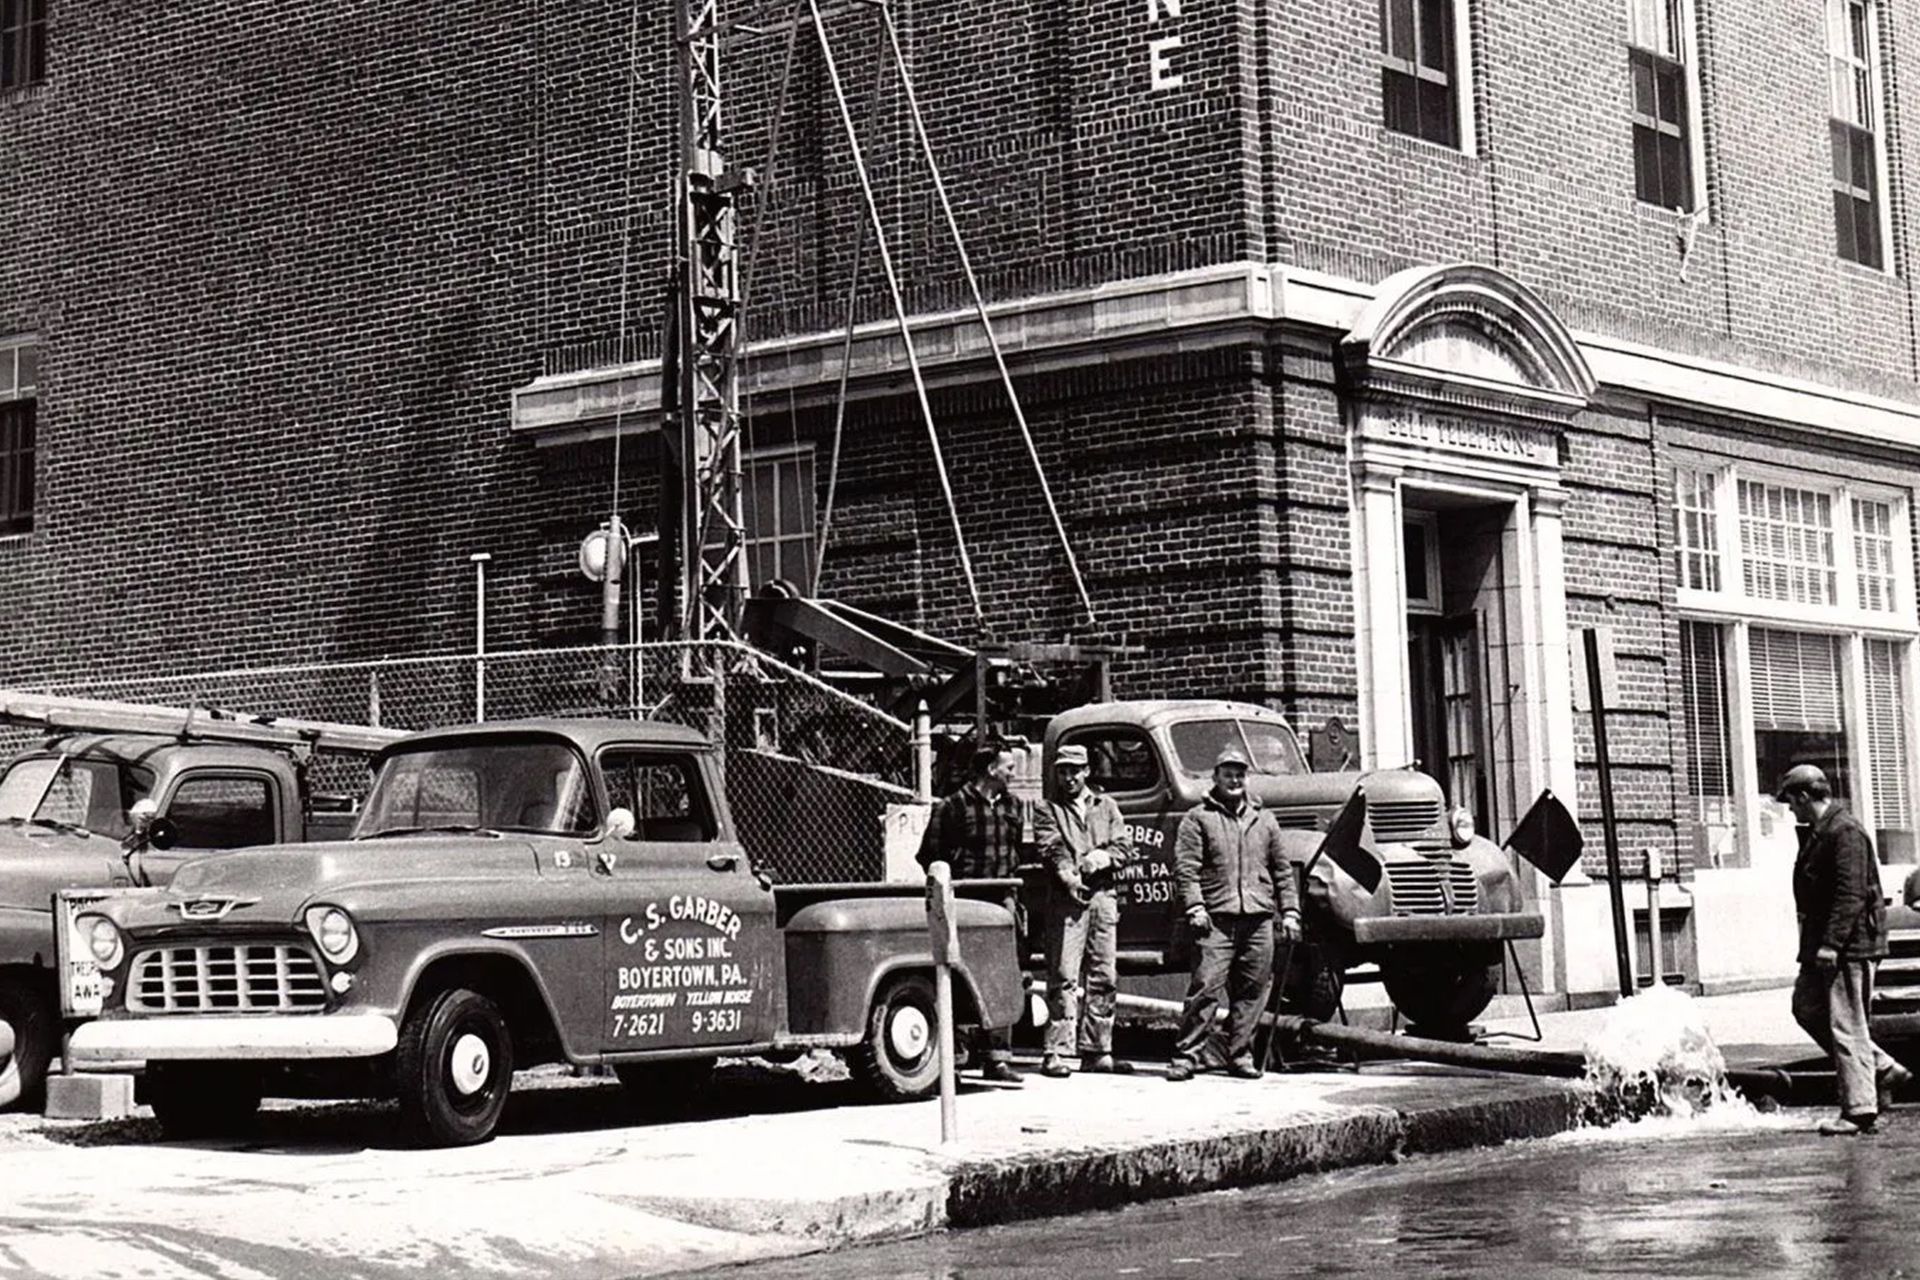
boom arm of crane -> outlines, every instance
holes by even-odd
[[[186,741],[246,743],[298,751],[320,750],[370,756],[407,734],[404,730],[291,718],[199,706],[182,708],[0,690],[0,722],[39,726],[61,732],[151,733]]]

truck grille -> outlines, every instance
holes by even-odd
[[[1380,841],[1412,841],[1440,821],[1442,805],[1438,799],[1425,800],[1369,802],[1368,814],[1375,838]]]
[[[128,980],[127,1009],[147,1013],[270,1012],[323,1009],[327,997],[318,962],[302,947],[284,944],[169,946],[135,955]]]
[[[1920,931],[1895,928],[1889,933],[1890,955],[1878,965],[1875,975],[1871,1012],[1876,1015],[1920,1013]]]
[[[1388,864],[1386,870],[1392,893],[1393,909],[1396,915],[1427,915],[1472,914],[1478,911],[1478,881],[1471,866],[1447,860]]]

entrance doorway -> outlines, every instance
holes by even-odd
[[[1517,817],[1502,800],[1514,760],[1509,718],[1516,690],[1508,672],[1510,599],[1507,541],[1514,510],[1512,503],[1471,502],[1443,494],[1409,494],[1403,524],[1406,561],[1409,713],[1413,753],[1421,768],[1442,785],[1449,807],[1463,807],[1472,814],[1477,831],[1494,833]]]

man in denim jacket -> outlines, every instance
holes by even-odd
[[[1215,759],[1212,791],[1182,818],[1175,845],[1176,889],[1195,941],[1193,969],[1174,1056],[1166,1074],[1169,1081],[1187,1081],[1201,1064],[1221,1058],[1235,1077],[1259,1078],[1250,1047],[1272,976],[1276,909],[1281,934],[1292,942],[1302,936],[1299,892],[1274,819],[1245,788],[1249,761],[1239,746],[1229,745]],[[1229,1002],[1224,1052],[1215,1052],[1214,1021],[1223,991]]]

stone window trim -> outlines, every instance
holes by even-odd
[[[1896,488],[1787,467],[1675,452],[1672,456],[1674,547],[1670,565],[1675,572],[1677,608],[1688,616],[1714,620],[1750,620],[1806,630],[1855,632],[1879,638],[1910,639],[1920,634],[1920,613],[1916,613],[1911,512],[1906,493]],[[1831,574],[1832,589],[1823,599],[1795,597],[1795,591],[1750,591],[1741,498],[1742,485],[1824,496],[1828,528],[1810,560],[1807,539],[1795,551],[1801,558],[1768,557],[1764,563],[1780,571],[1773,578],[1806,583]]]
[[[1628,100],[1635,167],[1634,193],[1640,202],[1680,214],[1708,215],[1698,31],[1694,0],[1629,0],[1628,67]]]

